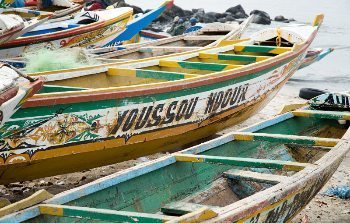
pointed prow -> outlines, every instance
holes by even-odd
[[[323,22],[324,16],[324,14],[318,14],[314,19],[312,26],[315,26],[320,27]]]

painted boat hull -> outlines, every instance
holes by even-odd
[[[47,200],[40,204],[4,217],[0,220],[6,221],[10,219],[19,222],[45,222],[54,219],[58,222],[73,222],[77,219],[83,219],[88,222],[99,220],[107,222],[137,213],[139,218],[144,217],[165,218],[167,213],[162,209],[163,215],[151,214],[172,202],[186,204],[198,203],[215,211],[216,215],[201,215],[196,218],[196,222],[289,222],[310,202],[330,178],[342,161],[350,149],[350,135],[349,124],[342,126],[336,123],[341,117],[350,120],[350,113],[329,113],[319,110],[321,116],[312,116],[304,110],[290,112],[271,119],[209,141],[182,151],[127,169],[74,189],[59,194]],[[263,145],[270,144],[278,153],[277,160],[270,160],[276,163],[284,158],[288,160],[293,158],[287,156],[278,149],[282,145],[289,142],[261,138],[257,139],[238,139],[240,134],[257,132],[269,134],[278,133],[287,138],[296,145],[302,143],[292,137],[297,135],[287,135],[291,132],[297,132],[302,135],[310,131],[317,135],[318,133],[310,129],[329,125],[334,126],[334,130],[326,129],[321,137],[328,135],[332,140],[337,139],[335,146],[315,162],[309,160],[304,168],[290,175],[280,170],[274,170],[272,177],[277,176],[284,176],[282,180],[262,190],[257,189],[255,193],[232,202],[223,206],[204,204],[197,196],[216,197],[218,191],[210,191],[214,193],[209,195],[207,188],[214,184],[212,179],[225,178],[222,173],[232,168],[237,170],[240,165],[217,165],[212,160],[205,161],[208,157],[213,156],[224,160],[233,155],[236,157],[259,157],[259,162],[264,157],[271,155],[276,156],[275,152],[266,151]],[[260,146],[252,150],[246,140]],[[238,185],[238,182],[232,182],[231,189]],[[256,173],[261,171],[245,165]],[[191,160],[178,159],[187,155]],[[181,207],[169,205],[177,210],[181,210]],[[191,194],[196,192],[197,202]],[[184,190],[192,187],[195,192]],[[304,154],[311,154],[308,148]],[[151,201],[157,200],[155,207]],[[270,172],[264,167],[262,171]],[[235,141],[240,141],[235,144],[229,144]],[[292,119],[297,119],[292,122],[287,122]],[[200,188],[195,188],[198,183]],[[252,182],[256,182],[253,177]],[[196,212],[195,208],[191,211]]]
[[[199,63],[202,69],[215,70],[209,75],[199,75],[176,73],[156,72],[162,78],[176,78],[170,81],[142,84],[135,82],[129,86],[101,88],[105,77],[100,73],[90,78],[83,73],[77,79],[67,80],[62,73],[48,72],[48,78],[52,75],[60,76],[61,81],[54,81],[55,84],[74,87],[75,82],[83,87],[82,79],[86,78],[98,89],[61,92],[38,95],[27,102],[0,131],[1,144],[0,159],[1,183],[5,182],[27,179],[74,171],[117,162],[157,152],[178,148],[198,139],[203,138],[246,119],[261,109],[288,80],[300,66],[312,41],[317,33],[319,27],[309,27],[309,35],[306,41],[302,41],[293,48],[272,48],[273,52],[280,52],[274,57],[243,57],[260,61],[237,68],[225,64]],[[117,83],[124,78],[127,71],[127,81],[148,79],[144,75],[155,75],[146,68],[158,64],[164,58],[170,59],[168,65],[177,66],[181,69],[193,64],[180,61],[175,64],[170,61],[174,58],[184,60],[191,58],[195,59],[222,60],[228,59],[229,55],[219,53],[231,51],[237,46],[244,51],[245,46],[232,45],[195,51],[168,57],[161,57],[126,63],[108,70],[108,77],[117,78]],[[23,176],[26,170],[21,171],[21,176],[11,173],[15,167],[25,168],[31,171],[29,175]],[[65,167],[54,164],[49,159],[64,161]],[[147,67],[144,69],[125,69],[125,67]],[[257,35],[256,39],[271,39]],[[276,35],[273,28],[268,35]],[[270,52],[271,47],[263,47]],[[118,71],[122,71],[122,76],[118,76]],[[267,35],[263,30],[260,35]],[[234,55],[235,59],[243,56]],[[251,45],[246,48],[257,48]],[[289,35],[287,31],[281,35]],[[71,84],[65,85],[65,80]],[[43,174],[42,167],[46,170]]]
[[[13,87],[9,89],[5,92],[1,94],[0,95],[0,129],[10,118],[21,106],[25,101],[36,93],[42,88],[43,84],[43,79],[39,78],[39,79],[32,83],[20,83],[16,86]]]
[[[12,58],[20,56],[29,51],[42,48],[46,48],[55,49],[67,47],[83,47],[92,48],[101,47],[113,40],[124,30],[129,20],[133,10],[131,10],[113,19],[93,23],[82,28],[74,28],[70,30],[57,32],[50,34],[35,36],[31,36],[19,38],[6,43],[0,44],[0,58]]]
[[[34,178],[75,171],[122,161],[162,151],[166,151],[183,146],[195,140],[207,137],[223,129],[246,119],[261,109],[272,97],[268,96],[274,91],[280,89],[296,70],[306,52],[305,50],[302,54],[290,61],[269,71],[263,75],[244,82],[239,82],[235,84],[230,84],[231,79],[222,87],[200,93],[178,97],[172,94],[167,96],[163,94],[159,95],[160,98],[168,98],[158,102],[136,104],[130,101],[131,105],[118,108],[118,114],[114,113],[116,107],[109,110],[78,113],[60,114],[50,113],[49,118],[16,122],[9,122],[3,132],[16,126],[21,126],[25,123],[43,123],[31,130],[26,137],[3,136],[2,145],[5,151],[12,151],[1,153],[3,163],[0,168],[2,175],[0,183],[5,183]],[[161,106],[168,107],[175,102],[186,101],[190,102],[195,103],[193,111],[188,114],[188,118],[180,118],[178,122],[174,119],[171,123],[158,126],[148,127],[144,124],[143,128],[136,130],[135,124],[137,120],[130,122],[132,116],[124,117],[124,125],[119,127],[118,131],[113,131],[108,124],[119,122],[117,117],[110,119],[107,114],[113,113],[118,116],[133,111],[137,108],[147,108]],[[63,119],[70,120],[73,128],[80,128],[73,130],[83,137],[88,134],[87,139],[70,137],[61,142],[58,138],[47,138],[47,133],[56,135],[64,129],[59,129],[49,133],[50,126],[60,126]],[[230,96],[235,90],[239,93],[232,97],[232,106],[227,104],[222,108],[214,108],[213,100],[214,95],[232,91]],[[94,117],[96,113],[102,116],[98,120],[83,122],[75,118],[85,116]],[[108,134],[89,139],[90,135],[98,133],[110,132]],[[61,106],[52,109],[56,111],[71,106],[66,103]],[[149,118],[148,122],[155,124],[157,117]],[[41,102],[30,101],[32,107],[41,104]],[[90,127],[96,126],[96,122],[100,126],[94,130]],[[24,145],[23,149],[17,150],[10,147],[18,148]],[[131,122],[133,128],[126,130]],[[163,110],[163,118],[166,118],[166,114]],[[112,103],[123,103],[118,100]],[[27,128],[32,129],[34,128],[27,126],[23,130]],[[76,159],[82,160],[77,164]],[[36,146],[46,144],[44,147]],[[14,174],[13,170],[20,174]],[[55,162],[49,161],[53,158]],[[64,163],[63,167],[59,162]],[[156,110],[152,110],[154,115]],[[79,123],[77,127],[74,123]],[[52,164],[57,162],[57,166]],[[41,171],[45,167],[45,172]],[[108,122],[103,124],[104,120]],[[83,128],[78,127],[83,125]]]
[[[166,131],[160,131],[154,134],[167,134],[168,131],[182,132],[186,133],[159,139],[127,145],[123,145],[116,147],[102,150],[89,151],[82,153],[72,154],[61,156],[54,156],[51,158],[36,160],[32,160],[28,166],[28,162],[13,164],[9,166],[0,166],[0,173],[1,175],[0,184],[5,184],[12,182],[35,179],[43,177],[73,172],[115,163],[125,161],[144,156],[160,152],[168,152],[174,150],[178,150],[195,141],[203,139],[211,136],[225,128],[232,126],[241,122],[252,116],[261,110],[274,96],[283,85],[280,85],[270,93],[254,103],[220,119],[209,125],[192,130],[190,133],[186,132],[187,126],[184,126]],[[92,143],[82,144],[86,147],[95,147],[106,144],[117,143],[112,140],[108,142]],[[63,150],[73,151],[74,147],[65,147]],[[189,133],[192,137],[187,137]],[[139,136],[145,138],[148,136]]]

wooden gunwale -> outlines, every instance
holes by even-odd
[[[116,18],[115,18],[105,21],[96,22],[82,27],[78,27],[67,30],[64,30],[53,33],[46,34],[35,36],[24,37],[16,39],[6,43],[0,44],[0,49],[5,49],[14,46],[18,47],[21,46],[36,43],[44,42],[68,37],[82,34],[100,29],[112,24],[116,23],[128,18],[132,13],[132,9],[131,11],[124,13]]]
[[[298,50],[278,55],[275,57],[240,68],[235,68],[232,72],[232,70],[205,75],[198,77],[185,80],[179,80],[170,82],[166,82],[132,86],[128,87],[116,87],[101,89],[91,89],[79,92],[68,92],[64,95],[60,94],[48,94],[38,95],[27,102],[23,107],[28,107],[45,106],[55,104],[64,104],[68,102],[72,102],[76,103],[80,102],[124,98],[144,95],[149,94],[163,93],[191,88],[195,88],[200,86],[212,84],[239,77],[264,70],[284,62],[292,60],[302,53],[305,52],[317,33],[315,30],[309,40]],[[136,62],[130,62],[122,64],[126,65],[131,64]],[[155,58],[156,59],[165,58],[170,56]],[[256,68],[249,69],[254,66]],[[144,61],[142,60],[138,62]]]

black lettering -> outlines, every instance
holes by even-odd
[[[223,100],[224,94],[224,92],[222,91],[220,91],[217,96],[215,102],[215,104],[212,110],[213,111],[219,110],[218,109],[220,106]]]
[[[333,105],[334,103],[333,95],[331,94],[330,93],[328,97],[325,101],[325,103],[329,103],[327,104]]]
[[[211,113],[215,100],[217,93],[211,93],[208,99],[207,106],[205,110],[205,113],[203,114]]]
[[[119,111],[118,113],[118,117],[116,126],[113,128],[110,134],[115,134],[117,132],[126,116],[129,111],[130,110],[127,110],[123,112],[123,113],[122,115]]]
[[[135,130],[137,130],[143,128],[147,122],[149,118],[153,108],[153,106],[149,106],[148,108],[146,107],[143,108],[140,114],[137,122],[135,126]],[[147,113],[146,111],[147,108]]]
[[[152,117],[154,121],[153,124],[151,120],[148,122],[147,127],[151,127],[159,125],[161,121],[162,120],[160,114],[159,116],[159,112],[162,112],[163,110],[164,104],[161,104],[157,105],[153,111],[152,116]]]
[[[166,113],[166,120],[162,123],[164,124],[168,124],[172,122],[173,122],[173,121],[175,117],[175,113],[173,112],[175,109],[177,105],[178,101],[173,101],[169,106]]]
[[[129,114],[128,118],[126,120],[122,130],[125,132],[129,130],[130,130],[134,123],[137,116],[139,110],[137,109],[133,109]]]
[[[232,97],[230,101],[230,104],[231,106],[235,104],[236,103],[241,90],[241,86],[237,87],[236,87],[233,93]]]
[[[228,104],[232,96],[232,89],[230,89],[226,91],[223,101],[221,105],[221,107],[222,109],[226,107]]]
[[[177,120],[175,121],[178,121],[182,119],[186,110],[188,106],[188,99],[187,101],[186,99],[182,101],[179,108],[175,119]]]
[[[246,95],[248,88],[249,85],[245,85],[243,88],[238,101],[237,104],[241,102],[246,100]]]
[[[185,115],[185,119],[187,120],[187,119],[191,118],[192,114],[193,115],[196,105],[198,101],[199,97],[197,97],[193,99],[193,97],[191,100]]]

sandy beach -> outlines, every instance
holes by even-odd
[[[10,185],[0,186],[0,190],[4,197],[13,202],[20,200],[29,196],[40,189],[44,189],[53,194],[57,194],[63,191],[77,187],[116,172],[136,165],[154,159],[164,156],[165,154],[158,153],[153,155],[108,166],[91,169],[86,171],[44,178],[36,180],[9,184]],[[338,198],[326,196],[322,194],[328,187],[335,186],[350,185],[350,153],[348,155],[331,179],[318,195],[312,201],[300,214],[296,216],[293,222],[311,223],[330,222],[343,223],[350,222],[350,204],[349,200],[343,200]],[[282,104],[295,103],[303,103],[304,101],[296,96],[298,93],[297,89],[291,88],[287,85],[277,95],[262,111],[240,124],[232,127],[221,132],[217,135],[220,135],[251,125],[269,118],[278,113]]]

